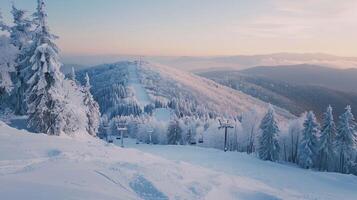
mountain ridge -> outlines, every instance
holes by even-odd
[[[80,81],[87,72],[91,78],[93,85],[93,92],[94,98],[100,103],[102,110],[104,104],[101,98],[106,92],[98,92],[98,91],[112,88],[117,84],[125,86],[129,85],[129,68],[136,68],[140,82],[145,89],[152,103],[158,100],[168,103],[174,99],[178,100],[178,103],[183,102],[183,109],[182,113],[178,113],[178,116],[182,115],[190,115],[190,113],[197,113],[201,117],[216,113],[222,117],[234,117],[246,112],[254,107],[264,110],[268,107],[268,104],[255,98],[225,86],[223,86],[205,78],[197,76],[193,74],[162,65],[149,62],[141,62],[141,65],[136,61],[122,61],[111,64],[107,64],[95,66],[78,72]],[[277,108],[279,115],[285,118],[295,118],[290,113],[283,109]]]
[[[272,80],[277,79],[292,83],[298,85],[310,85],[323,86],[329,88],[346,92],[352,92],[357,93],[357,88],[354,86],[357,85],[357,69],[352,68],[344,69],[338,69],[317,65],[303,64],[298,65],[291,65],[269,66],[259,66],[243,70],[240,70],[240,73],[248,75],[264,77]]]
[[[294,70],[289,72],[289,68],[298,68],[298,70],[303,70],[302,67],[315,70],[316,74],[321,74],[319,69],[336,71],[338,69],[326,68],[317,66],[305,65],[296,65],[292,66],[286,66],[258,67],[240,71],[236,70],[204,72],[198,74],[232,88],[238,90],[267,102],[270,102],[286,109],[296,115],[299,115],[306,111],[312,110],[316,112],[317,116],[321,119],[323,113],[328,105],[331,105],[335,108],[334,113],[336,118],[343,112],[346,105],[350,105],[354,108],[357,108],[357,93],[352,92],[342,86],[340,89],[329,87],[322,83],[316,84],[311,84],[311,82],[320,80],[304,73],[299,74]],[[344,70],[339,70],[348,74],[351,70],[348,69]],[[294,82],[295,78],[299,81],[299,85]],[[353,113],[357,114],[356,109],[353,109]],[[345,79],[342,77],[335,77],[338,79]],[[278,71],[275,74],[274,70]],[[286,70],[290,73],[285,73]],[[352,71],[357,71],[353,69]]]

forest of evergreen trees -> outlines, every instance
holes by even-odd
[[[23,10],[17,8],[13,5],[11,13],[13,16],[13,25],[7,25],[0,20],[0,28],[8,34],[1,37],[2,44],[1,48],[2,56],[6,57],[1,62],[1,80],[0,84],[1,106],[4,109],[12,109],[16,115],[28,115],[28,128],[35,132],[53,135],[67,134],[71,135],[80,132],[86,132],[95,136],[99,125],[100,114],[98,105],[94,100],[89,90],[90,89],[89,78],[86,79],[86,84],[82,86],[78,84],[74,77],[66,79],[60,70],[61,64],[59,58],[59,50],[55,43],[57,36],[53,35],[50,30],[47,21],[47,16],[45,4],[43,0],[38,0],[36,11],[30,16]]]

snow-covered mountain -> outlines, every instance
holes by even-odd
[[[91,77],[92,91],[101,108],[102,114],[106,114],[111,117],[118,115],[140,115],[145,112],[155,112],[162,108],[167,108],[171,113],[175,113],[179,117],[186,116],[209,117],[227,117],[231,118],[239,116],[253,108],[265,111],[267,107],[266,103],[240,92],[218,84],[210,80],[179,70],[161,65],[148,62],[130,61],[125,61],[121,62],[102,65],[83,70],[78,73],[78,77],[81,81],[86,73]],[[282,120],[295,117],[285,110],[277,108],[277,112]]]

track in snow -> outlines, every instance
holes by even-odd
[[[346,175],[334,173],[320,172],[302,169],[295,166],[264,161],[258,159],[253,156],[250,156],[244,153],[232,152],[224,152],[220,150],[190,146],[151,145],[143,144],[136,145],[132,140],[127,140],[127,147],[133,148],[156,155],[171,160],[178,162],[186,162],[198,166],[210,169],[230,175],[251,178],[268,185],[274,188],[278,188],[283,191],[293,191],[305,194],[304,199],[356,199],[357,195],[357,177],[352,175]],[[277,199],[264,193],[245,194],[240,193],[239,197],[243,199]]]

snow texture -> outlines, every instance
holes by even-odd
[[[108,200],[121,199],[125,200],[136,199],[249,199],[257,200],[270,199],[322,199],[326,200],[335,199],[355,200],[356,194],[357,180],[352,176],[331,173],[308,171],[291,166],[262,161],[247,155],[234,152],[228,153],[213,149],[183,146],[136,145],[135,141],[127,140],[125,144],[141,149],[123,149],[110,144],[106,144],[89,136],[71,138],[65,135],[57,137],[52,137],[41,134],[35,134],[11,128],[0,121],[0,193],[2,199],[34,199],[38,200],[47,199],[95,199]],[[143,151],[154,153],[144,153]]]

